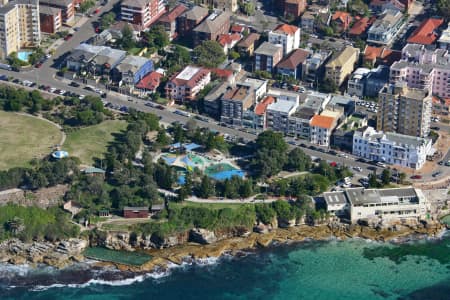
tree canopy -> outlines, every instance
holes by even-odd
[[[210,40],[205,41],[194,49],[194,55],[198,64],[208,68],[212,68],[216,67],[224,61],[226,57],[224,51],[222,47],[218,42]]]

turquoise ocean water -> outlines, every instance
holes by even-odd
[[[47,270],[31,271],[14,267],[4,267],[0,273],[0,299],[166,299],[312,299],[316,300],[345,299],[351,300],[392,299],[423,299],[427,300],[450,299],[450,236],[438,240],[414,242],[400,245],[383,244],[361,240],[318,242],[309,242],[300,244],[276,246],[269,249],[254,252],[239,258],[223,258],[212,264],[195,264],[172,269],[164,276],[154,274],[124,279],[124,274],[79,268],[62,271]]]

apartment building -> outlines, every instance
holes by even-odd
[[[383,65],[379,65],[376,69],[359,68],[355,70],[348,81],[347,93],[352,96],[356,96],[360,98],[366,97],[377,97],[379,92],[383,86],[389,82],[389,75],[390,71],[389,67]]]
[[[334,82],[337,86],[341,86],[348,76],[353,72],[355,65],[358,61],[359,57],[359,49],[349,46],[348,46],[336,55],[326,64],[325,69],[325,78]]]
[[[191,66],[187,66],[179,73],[173,76],[167,83],[165,87],[166,95],[167,98],[173,101],[182,102],[195,100],[196,95],[211,81],[211,73],[209,70],[199,67]]]
[[[164,26],[165,30],[168,35],[170,40],[171,40],[175,39],[178,35],[177,28],[177,20],[181,14],[183,14],[187,9],[184,5],[180,4],[179,4],[170,11],[166,13],[159,18],[157,22],[161,25]]]
[[[237,87],[231,88],[222,96],[221,103],[221,116],[220,118],[221,122],[238,126],[243,126],[243,118],[244,112],[254,105],[254,99],[253,90],[251,86],[243,85],[238,85]]]
[[[4,0],[0,10],[0,55],[2,59],[4,59],[13,52],[17,52],[21,47],[35,47],[40,45],[41,40],[39,12],[39,4],[37,0],[18,0],[10,2]]]
[[[119,84],[119,86],[126,85],[134,87],[138,82],[142,80],[145,76],[153,70],[153,62],[149,59],[139,56],[134,56],[130,55],[121,60],[111,71],[111,77],[113,81]],[[120,55],[120,53],[114,51],[115,55]]]
[[[281,60],[283,56],[283,47],[278,44],[274,44],[267,42],[262,43],[254,52],[255,56],[255,71],[266,71],[270,73],[275,72],[275,67]]]
[[[194,47],[200,44],[206,40],[211,40],[216,41],[220,35],[224,34],[228,34],[230,27],[230,14],[227,12],[218,12],[220,11],[211,13],[209,16],[193,29]]]
[[[302,14],[306,9],[307,5],[307,1],[305,0],[285,0],[284,5],[284,14],[285,18],[293,18],[295,19],[301,16]]]
[[[123,0],[121,3],[121,10],[120,17],[122,21],[129,23],[134,25],[142,30],[146,29],[160,17],[165,13],[166,9],[164,0]]]
[[[44,7],[43,6],[55,8],[61,10],[61,18],[62,24],[69,26],[73,26],[75,19],[75,4],[73,0],[39,0],[39,3],[40,7]]]
[[[208,9],[198,6],[194,6],[189,10],[180,15],[177,19],[177,30],[180,36],[186,36],[191,33],[192,30],[198,25],[207,17],[209,13]]]
[[[310,51],[302,49],[295,49],[287,56],[281,61],[277,65],[277,73],[283,76],[292,77],[296,79],[301,79],[303,73],[302,68],[307,58],[311,55]]]
[[[414,88],[410,88],[404,83],[385,85],[382,89],[379,94],[378,102],[380,106],[377,115],[377,130],[387,132],[394,132],[407,135],[422,137],[428,136],[430,129],[430,122],[432,107],[432,96],[428,91]]]
[[[255,49],[257,45],[258,40],[260,39],[260,35],[256,33],[250,33],[250,34],[243,38],[237,45],[238,52],[242,55],[251,56],[252,56]]]
[[[52,34],[56,33],[61,27],[62,25],[62,18],[61,9],[43,5],[39,7],[40,19],[40,28],[41,32]]]
[[[380,18],[375,21],[368,31],[367,43],[383,45],[388,45],[392,44],[394,40],[400,31],[403,25],[403,14],[398,10],[386,9],[382,14]]]
[[[269,32],[268,39],[269,43],[276,45],[281,45],[283,48],[283,55],[287,55],[289,53],[293,50],[299,48],[300,44],[300,28],[292,25],[284,24],[280,24],[282,25],[277,26],[274,30]]]
[[[361,130],[357,130],[354,134],[353,139],[353,147],[352,154],[370,160],[383,162],[387,164],[402,166],[418,170],[425,164],[427,155],[429,154],[432,148],[432,140],[424,138],[388,132],[378,131],[371,127],[368,127]]]
[[[445,49],[427,50],[424,45],[412,44],[407,44],[402,51],[402,59],[396,62],[391,66],[390,77],[390,83],[402,82],[406,82],[409,87],[428,90],[434,95],[445,98],[450,97],[450,53]]]
[[[443,30],[438,40],[439,47],[442,49],[450,50],[450,23],[448,23],[447,28]]]
[[[314,115],[310,121],[310,142],[317,145],[322,146],[328,147],[330,145],[331,137],[332,132],[336,126],[338,118],[335,116],[322,113],[321,115]]]
[[[325,70],[325,66],[328,61],[332,55],[332,51],[324,50],[318,50],[311,54],[304,62],[302,66],[302,73],[301,78],[303,81],[317,85],[318,81],[324,78]]]
[[[287,134],[289,127],[289,117],[297,110],[299,103],[287,100],[281,100],[277,99],[274,103],[268,105],[266,114],[267,122],[267,128],[275,131],[279,131]]]

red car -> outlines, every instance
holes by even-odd
[[[100,10],[98,7],[94,12],[94,14],[98,14],[100,11]]]
[[[38,62],[40,63],[36,63],[35,66],[35,68],[40,68],[42,65],[42,63]]]
[[[96,27],[95,30],[96,33],[100,33],[100,31],[101,31],[99,27]]]
[[[411,176],[411,179],[422,179],[422,176],[420,175],[415,175]]]
[[[65,36],[64,39],[65,40],[67,41],[71,39],[73,36],[72,34],[69,34]]]

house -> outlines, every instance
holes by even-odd
[[[443,99],[438,97],[433,96],[432,101],[432,113],[436,115],[449,115],[450,113],[450,98]]]
[[[179,73],[174,75],[167,83],[165,87],[166,93],[166,97],[171,100],[180,102],[191,101],[195,100],[196,96],[211,80],[211,73],[209,70],[199,67],[191,66],[187,66]]]
[[[310,142],[317,145],[329,147],[330,143],[332,131],[333,131],[337,124],[337,118],[333,116],[325,115],[323,113],[320,115],[314,115],[310,122]]]
[[[103,50],[97,53],[90,62],[89,67],[89,71],[94,77],[100,75],[104,74],[108,76],[112,69],[113,69],[126,58],[126,51],[116,49],[108,47],[103,47]]]
[[[181,14],[182,14],[188,9],[184,5],[180,4],[176,6],[170,11],[161,16],[157,21],[157,23],[163,26],[164,26],[165,30],[168,35],[170,40],[172,40],[176,38],[178,34],[177,29],[177,20]]]
[[[210,69],[213,80],[218,79],[231,85],[235,85],[235,76],[233,71],[229,69],[228,69],[212,68],[214,69]]]
[[[292,25],[282,24],[278,26],[273,30],[268,33],[268,39],[269,43],[276,45],[281,45],[283,48],[283,56],[288,54],[293,50],[299,48],[300,44],[300,28]]]
[[[97,54],[104,50],[105,46],[95,46],[83,43],[75,47],[66,58],[66,66],[69,71],[78,72],[87,69],[89,64]]]
[[[254,96],[252,87],[247,85],[239,85],[235,87],[230,89],[222,96],[221,103],[221,114],[220,121],[225,123],[234,125],[239,126],[243,126],[242,121],[243,113],[251,107],[254,103]]]
[[[315,5],[310,5],[307,10],[302,14],[300,23],[301,25],[301,29],[303,32],[314,33],[316,29],[322,26],[329,26],[331,19],[331,14],[329,6]]]
[[[312,53],[304,62],[302,68],[302,77],[301,75],[302,80],[313,85],[317,85],[318,81],[324,79],[325,70],[325,66],[328,61],[331,57],[333,52],[328,50],[317,50]]]
[[[350,219],[351,223],[355,224],[361,221],[371,222],[375,223],[392,221],[397,222],[403,220],[419,220],[426,217],[429,207],[429,203],[421,190],[409,187],[382,189],[366,189],[362,188],[347,188],[341,191],[323,193],[327,211],[337,216],[342,216]]]
[[[411,168],[417,170],[421,169],[425,163],[427,155],[431,153],[432,145],[431,139],[412,136],[389,132],[377,131],[373,128],[369,126],[369,127],[356,131],[353,138],[353,147],[352,154],[359,157],[388,164]]]
[[[374,69],[358,68],[351,76],[348,81],[348,85],[347,92],[349,95],[354,96],[361,98],[366,97],[376,97],[383,86],[389,82],[389,67],[381,65]]]
[[[151,72],[146,75],[136,84],[135,88],[137,92],[138,92],[140,96],[144,96],[149,95],[155,93],[160,84],[161,80],[164,76],[164,73],[160,71],[156,70]]]
[[[230,14],[227,12],[214,12],[211,14],[198,25],[193,29],[193,34],[194,46],[196,46],[207,40],[211,40],[216,41],[221,34],[228,34],[230,27]]]
[[[147,28],[152,24],[165,13],[166,9],[165,4],[163,0],[123,0],[120,5],[120,17],[122,21],[135,25],[141,30],[145,30]]]
[[[360,18],[358,18],[348,32],[348,34],[351,38],[358,39],[365,39],[366,35],[366,32],[371,24],[372,24],[372,18],[364,17]]]
[[[283,76],[292,77],[296,79],[301,79],[303,72],[302,67],[307,58],[310,56],[311,52],[307,50],[301,49],[294,49],[291,53],[278,63],[276,67],[278,74]]]
[[[349,46],[348,46],[338,53],[326,64],[325,69],[325,78],[332,81],[336,86],[341,86],[348,76],[353,72],[355,64],[359,61],[359,49]]]
[[[195,6],[181,14],[177,19],[177,31],[181,37],[187,37],[195,27],[203,21],[207,17],[209,13],[208,9],[199,6]]]
[[[428,46],[434,45],[438,37],[437,31],[444,22],[444,20],[439,18],[429,18],[421,23],[421,24],[411,35],[407,40],[408,43],[413,44],[418,44]]]
[[[153,62],[145,57],[137,56],[133,56],[129,55],[123,60],[114,68],[112,70],[112,75],[111,73],[112,80],[120,85],[128,85],[133,86],[139,82],[142,78],[153,70]]]
[[[260,35],[256,33],[251,33],[245,37],[237,44],[237,48],[238,52],[242,55],[248,56],[252,56],[255,49],[255,45],[260,38]]]
[[[123,214],[124,218],[148,218],[149,216],[149,211],[148,207],[124,207],[123,210]]]
[[[393,43],[403,25],[404,20],[403,15],[400,11],[396,10],[387,9],[383,13],[373,24],[369,29],[368,32],[367,42],[372,44],[385,45],[389,45]]]
[[[229,50],[230,50],[242,39],[242,35],[237,33],[230,34],[228,33],[226,34],[221,34],[218,38],[218,43],[223,47],[225,55],[226,54],[228,54]]]
[[[235,33],[243,35],[249,33],[249,32],[248,28],[242,25],[238,25],[234,24],[236,25],[232,25],[230,29],[230,33]]]
[[[263,99],[263,100],[256,104],[254,111],[255,118],[254,119],[254,128],[262,130],[265,130],[267,127],[267,117],[266,115],[268,106],[274,103],[276,100],[273,96],[268,96]]]
[[[40,27],[41,32],[52,34],[56,33],[61,27],[62,25],[62,18],[61,9],[53,7],[43,5],[39,7]]]
[[[334,25],[338,32],[344,32],[348,30],[353,19],[351,15],[347,12],[341,11],[336,11],[332,16],[331,22]]]
[[[385,46],[374,46],[366,45],[363,55],[363,64],[373,66],[382,65],[391,66],[395,62],[401,59],[402,55],[400,51],[390,49]]]
[[[402,12],[407,13],[411,7],[414,0],[372,0],[369,5],[369,9],[376,13],[380,13],[387,9],[398,10]]]
[[[254,52],[255,56],[255,71],[266,71],[270,73],[275,72],[275,67],[281,60],[283,56],[283,47],[277,43],[276,45],[268,42],[265,42],[259,46]]]
[[[284,17],[287,18],[291,18],[296,19],[301,16],[302,13],[306,10],[307,2],[306,0],[285,0],[284,5]]]
[[[62,24],[69,26],[73,25],[75,20],[75,5],[73,0],[39,0],[39,10],[43,9],[44,6],[59,9],[61,10],[61,20]]]

